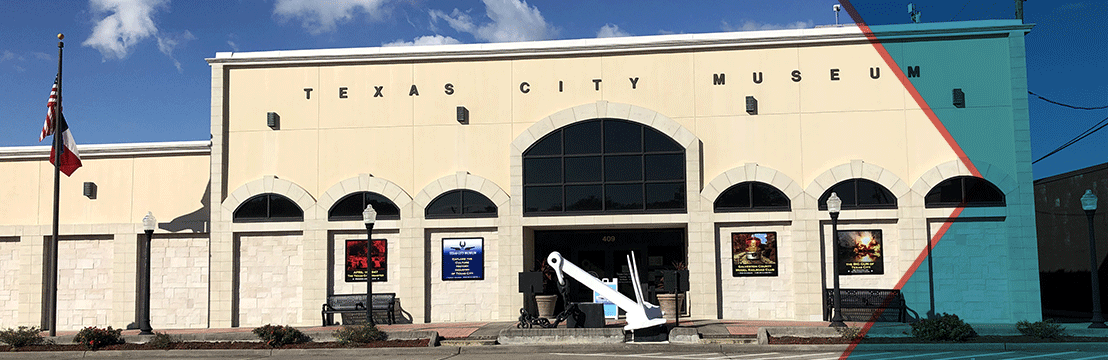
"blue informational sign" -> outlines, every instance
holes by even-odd
[[[606,318],[618,318],[618,307],[608,299],[597,292],[594,291],[594,303],[603,304],[604,313]],[[608,279],[606,278],[601,280],[605,285],[614,290],[618,291],[616,278]]]
[[[483,238],[456,238],[454,239],[443,239],[442,276],[442,280],[483,280],[483,272],[484,268],[483,259]]]

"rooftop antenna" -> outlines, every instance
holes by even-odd
[[[836,25],[839,25],[839,13],[841,9],[841,6],[838,4],[834,4],[833,7],[833,9],[835,13],[835,17]]]
[[[908,13],[910,16],[913,23],[920,23],[920,21],[921,13],[917,10],[915,8],[913,3],[909,3],[907,7],[908,7]]]

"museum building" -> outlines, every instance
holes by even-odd
[[[832,284],[832,249],[839,249],[842,288],[901,290],[915,314],[955,313],[972,322],[1010,323],[1041,318],[1030,156],[1024,37],[1032,27],[1014,19],[944,23],[874,26],[869,34],[854,26],[807,29],[484,44],[218,53],[211,60],[211,141],[80,146],[84,166],[62,182],[58,272],[58,328],[66,331],[88,326],[125,326],[136,321],[139,243],[146,240],[141,221],[148,211],[158,219],[151,246],[151,325],[156,329],[320,325],[320,307],[331,294],[365,294],[365,265],[373,264],[374,293],[396,293],[402,323],[515,321],[526,297],[518,291],[518,272],[535,270],[551,251],[629,292],[627,255],[633,253],[649,289],[656,270],[687,269],[691,279],[684,309],[691,318],[819,321],[827,318],[823,292]],[[46,243],[51,239],[52,168],[46,147],[0,148],[0,198],[0,327],[45,324]],[[369,204],[379,213],[373,231],[375,254],[367,260],[362,210]],[[826,201],[834,193],[843,200],[834,238]],[[592,301],[591,292],[577,285],[569,301]]]

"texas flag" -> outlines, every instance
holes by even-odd
[[[57,101],[58,79],[56,77],[48,102],[48,111],[42,131],[40,135],[40,142],[47,136],[54,135],[54,123],[55,119],[58,121],[57,128],[61,135],[61,139],[63,152],[61,156],[59,168],[61,172],[69,176],[78,168],[82,166],[78,151],[73,137],[68,127],[61,110],[57,105]],[[51,146],[50,161],[53,165],[56,157],[56,148]]]

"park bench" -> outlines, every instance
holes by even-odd
[[[840,289],[840,299],[843,321],[867,322],[871,320],[885,322],[908,322],[908,310],[905,299],[900,291],[895,289]],[[826,319],[830,319],[833,315],[834,301],[834,289],[824,289]],[[881,308],[885,309],[875,318]]]
[[[327,315],[336,314],[365,314],[366,310],[364,303],[367,294],[336,294],[327,296],[327,302],[322,305],[322,310],[323,326],[329,326],[333,324]],[[395,293],[376,293],[372,295],[372,312],[385,311],[387,314],[388,323],[391,325],[395,323],[394,311],[395,309]]]

